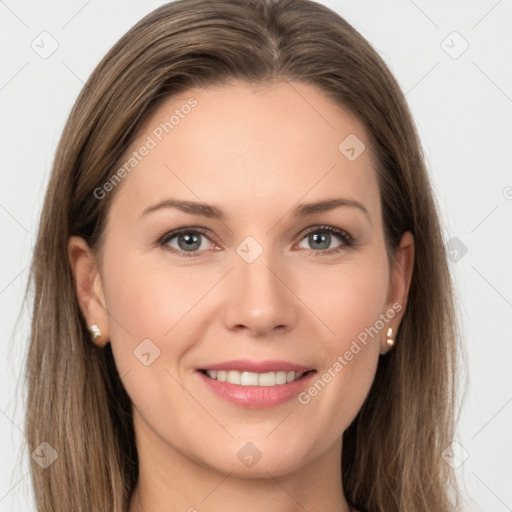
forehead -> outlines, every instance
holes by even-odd
[[[139,155],[117,191],[119,196],[132,203],[163,200],[170,196],[231,205],[248,213],[262,211],[277,201],[283,206],[291,207],[301,199],[309,200],[342,194],[346,198],[371,203],[376,203],[378,191],[368,136],[363,125],[357,118],[325,96],[321,91],[312,85],[294,82],[281,82],[265,86],[257,86],[234,82],[228,85],[193,88],[165,100],[146,121],[126,153],[124,161],[128,162],[136,151]]]

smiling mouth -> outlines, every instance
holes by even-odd
[[[229,370],[204,370],[198,370],[210,379],[231,384],[245,386],[252,386],[267,387],[280,386],[289,383],[294,382],[316,370],[311,370],[303,372],[287,371],[281,371],[260,373],[243,371]]]

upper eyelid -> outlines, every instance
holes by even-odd
[[[313,225],[306,228],[302,231],[306,235],[311,232],[320,231],[327,231],[332,233],[336,235],[344,235],[351,239],[352,239],[352,235],[349,232],[342,228],[338,228],[334,226],[326,225]],[[337,233],[339,230],[339,234]]]
[[[187,227],[177,228],[169,231],[163,234],[157,241],[162,241],[171,239],[177,236],[182,233],[188,233],[197,232],[205,236],[211,231],[209,229],[195,226],[185,226]]]

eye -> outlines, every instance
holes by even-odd
[[[158,241],[159,246],[164,246],[172,252],[185,257],[197,257],[200,253],[209,249],[220,250],[205,234],[209,231],[204,228],[198,227],[184,227],[169,232],[162,236]],[[352,247],[354,243],[350,234],[343,230],[330,226],[311,226],[306,232],[299,245],[299,248],[305,239],[311,246],[315,255],[326,255],[339,252],[345,249]],[[333,236],[342,242],[336,247],[332,248]]]
[[[307,230],[306,235],[301,241],[301,243],[305,240],[313,249],[319,255],[336,253],[353,246],[353,239],[346,231],[330,226],[313,226]],[[333,235],[343,243],[332,249],[331,244],[333,241]]]
[[[211,248],[214,244],[206,235],[207,229],[196,227],[187,227],[174,230],[161,237],[158,242],[160,246],[167,246],[173,252],[177,253],[181,256],[190,257],[196,256],[198,252]]]

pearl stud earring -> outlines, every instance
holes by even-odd
[[[395,343],[394,337],[393,334],[393,329],[390,327],[389,326],[387,333],[387,338],[386,343],[388,347],[393,347]]]
[[[89,330],[91,336],[91,340],[93,343],[97,341],[101,336],[101,331],[97,325],[95,324],[90,326],[89,326],[88,330]]]

